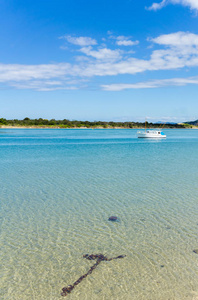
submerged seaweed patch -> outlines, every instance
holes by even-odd
[[[88,272],[80,277],[79,278],[78,280],[73,283],[73,285],[69,285],[66,287],[64,287],[63,286],[61,295],[63,296],[67,296],[74,288],[76,286],[85,278],[92,273],[93,270],[98,266],[101,261],[110,261],[116,259],[124,258],[127,255],[120,255],[116,257],[110,258],[109,259],[102,254],[94,254],[88,255],[90,254],[86,254],[82,256],[89,260],[97,260],[95,264],[90,268]]]

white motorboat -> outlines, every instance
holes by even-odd
[[[138,138],[166,138],[166,135],[160,130],[158,130],[154,129],[156,130],[152,130],[138,131],[137,134]]]

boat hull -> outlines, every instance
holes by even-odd
[[[166,138],[166,136],[163,132],[159,131],[149,131],[145,132],[137,132],[137,137],[140,138],[152,138],[159,139]]]
[[[166,136],[156,136],[158,137],[154,136],[138,136],[138,138],[156,138],[157,139],[166,138]]]

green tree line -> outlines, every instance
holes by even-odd
[[[71,120],[73,121],[66,119],[61,120],[49,119],[51,120],[39,118],[40,119],[31,119],[27,117],[22,120],[14,119],[8,120],[4,118],[0,118],[0,126],[4,126],[29,127],[40,127],[45,128],[43,127],[68,128],[140,128],[145,127],[145,123],[137,122],[116,122],[112,121],[108,122],[102,121],[85,121]],[[163,127],[168,128],[185,128],[185,124],[165,124],[165,125],[157,123],[152,123],[146,122],[146,127],[149,128]]]

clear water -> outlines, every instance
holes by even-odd
[[[67,299],[78,300],[132,300],[169,300],[198,299],[198,255],[192,251],[198,247],[198,130],[164,130],[167,140],[141,140],[136,138],[136,130],[68,130],[0,129],[0,195],[1,207],[0,211],[1,231],[0,242],[1,246],[0,265],[0,299],[17,300],[28,300],[63,299],[60,294],[63,287],[73,283],[82,275],[86,273],[94,262],[82,258],[83,254],[101,253],[109,257],[126,254],[125,258],[102,263],[67,296]],[[119,217],[119,222],[111,222],[107,219],[113,215]]]

